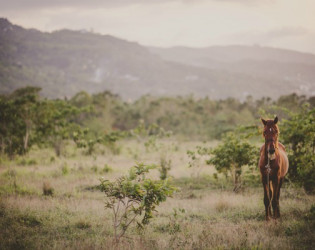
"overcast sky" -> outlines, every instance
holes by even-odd
[[[0,16],[8,18],[12,22],[27,28],[34,28],[44,31],[51,31],[65,28],[72,29],[86,29],[103,34],[108,34],[146,45],[165,47],[177,46],[202,47],[214,45],[243,44],[250,45],[256,44],[267,46],[291,49],[315,53],[315,0],[46,0],[0,0]]]

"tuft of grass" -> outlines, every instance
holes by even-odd
[[[3,175],[3,177],[13,178],[17,176],[18,175],[16,170],[12,169],[9,169],[1,175]]]
[[[53,196],[54,192],[54,188],[51,186],[50,182],[46,181],[43,183],[43,195],[46,196]]]
[[[38,164],[36,160],[34,159],[30,159],[22,158],[18,160],[17,159],[17,164],[21,166],[29,166],[36,165]]]
[[[15,181],[13,184],[11,184],[0,186],[0,196],[3,195],[7,196],[8,195],[14,195],[12,194],[23,196],[28,196],[35,195],[36,193],[36,192],[32,190],[27,187],[18,185]]]
[[[97,173],[98,171],[98,166],[97,165],[93,165],[91,168],[92,172]]]
[[[64,164],[61,168],[62,175],[64,175],[64,176],[68,174],[69,174],[69,166],[66,164]]]
[[[107,164],[105,164],[105,165],[101,172],[104,173],[109,173],[113,171],[113,169]]]
[[[81,220],[75,223],[75,227],[81,229],[86,229],[91,228],[91,226],[90,222],[84,221],[85,220]]]
[[[227,201],[223,200],[219,200],[215,205],[215,210],[220,213],[224,212],[230,209],[231,207],[231,206]]]

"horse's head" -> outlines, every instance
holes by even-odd
[[[275,152],[277,148],[279,130],[277,125],[278,119],[277,115],[274,119],[275,120],[265,120],[261,118],[261,120],[264,126],[263,135],[265,139],[266,148],[267,150],[269,159],[271,160],[275,159]]]

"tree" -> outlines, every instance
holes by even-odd
[[[142,164],[138,164],[129,170],[129,175],[121,177],[112,182],[108,180],[101,180],[100,188],[105,194],[107,198],[106,204],[106,208],[111,209],[113,213],[113,222],[115,242],[118,243],[121,237],[123,237],[130,225],[135,222],[137,223],[138,227],[142,228],[147,224],[148,224],[153,215],[152,213],[159,204],[167,199],[167,197],[171,196],[176,189],[168,183],[168,180],[160,181],[152,180],[146,177],[146,174],[155,167]]]
[[[283,142],[287,145],[289,145],[289,148],[287,148],[290,166],[289,169],[289,176],[292,180],[297,182],[301,184],[307,192],[315,192],[315,123],[315,108],[311,108],[306,103],[303,107],[301,112],[293,114],[291,116],[288,120],[284,120],[282,126],[281,130]]]
[[[34,87],[26,87],[14,91],[11,95],[5,96],[0,97],[0,135],[1,141],[0,145],[2,153],[7,153],[11,157],[15,154],[24,154],[28,151],[30,146],[34,143],[34,131],[36,127],[35,121],[38,114],[38,108],[40,103],[39,94],[40,88]]]
[[[243,138],[242,137],[238,137],[233,133],[227,133],[220,144],[215,148],[210,150],[210,154],[212,157],[206,162],[209,164],[213,164],[218,172],[227,175],[229,171],[232,175],[234,180],[234,191],[237,191],[241,186],[241,179],[242,167],[246,165],[257,165],[258,159],[258,149]]]
[[[38,114],[36,122],[37,126],[36,133],[38,143],[46,145],[52,145],[54,148],[57,156],[60,156],[62,149],[64,140],[69,139],[73,139],[73,134],[83,128],[75,122],[76,117],[86,110],[83,108],[77,108],[72,105],[68,102],[64,100],[46,100],[41,103],[38,109]]]

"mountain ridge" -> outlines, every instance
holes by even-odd
[[[299,94],[312,95],[315,91],[314,85],[315,73],[315,55],[267,48],[268,51],[275,51],[286,56],[279,61],[253,60],[255,53],[246,52],[252,57],[249,61],[241,60],[244,56],[244,50],[249,51],[256,49],[249,46],[242,47],[243,51],[237,46],[224,47],[220,46],[208,47],[206,52],[202,49],[186,49],[178,55],[171,49],[165,49],[148,47],[109,35],[103,35],[85,31],[62,30],[51,32],[43,32],[33,29],[27,29],[11,23],[6,19],[0,18],[0,85],[2,94],[8,93],[17,88],[29,85],[42,87],[44,96],[50,98],[57,98],[70,97],[80,91],[85,91],[92,93],[108,90],[119,95],[126,100],[134,100],[145,94],[172,96],[192,94],[197,97],[203,97],[207,96],[214,99],[221,99],[231,97],[243,99],[248,95],[258,98],[265,96],[276,98],[284,94],[295,92]]]

